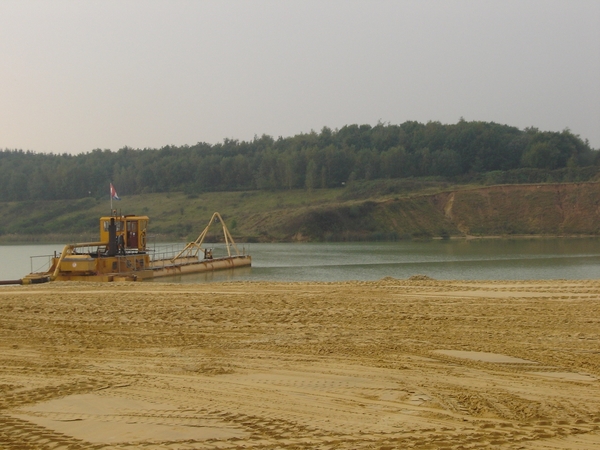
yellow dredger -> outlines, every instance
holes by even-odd
[[[189,243],[172,257],[154,258],[147,246],[147,227],[149,220],[148,216],[126,215],[118,215],[113,210],[112,215],[100,218],[100,241],[66,245],[61,253],[52,257],[49,270],[41,273],[32,273],[20,280],[5,281],[0,284],[32,284],[53,281],[86,281],[101,282],[124,281],[139,281],[162,277],[236,268],[251,265],[251,256],[240,253],[223,220],[218,212],[214,213],[206,227],[195,241]],[[211,225],[217,220],[221,222],[228,256],[213,258],[212,249],[203,248],[202,245]],[[235,254],[230,251],[233,247]]]

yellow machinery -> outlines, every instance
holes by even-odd
[[[145,216],[125,215],[118,215],[113,210],[113,215],[100,218],[100,241],[66,245],[60,255],[53,258],[50,269],[47,273],[51,281],[100,281],[141,280],[153,277],[149,255],[146,248],[146,231],[149,218]],[[31,274],[26,278],[34,278],[40,274]]]
[[[208,225],[196,240],[190,243],[178,254],[172,258],[152,259],[147,248],[147,227],[149,220],[148,216],[126,215],[117,215],[114,210],[112,216],[100,217],[100,241],[66,245],[60,255],[55,255],[52,259],[50,269],[44,273],[33,273],[11,284],[23,284],[40,283],[48,281],[98,281],[102,282],[119,281],[139,281],[152,278],[226,269],[251,265],[251,256],[241,255],[219,213],[215,212]],[[211,249],[202,249],[202,244],[210,227],[217,219],[222,225],[228,256],[220,258],[213,258]],[[203,258],[198,257],[200,250],[203,250]],[[234,248],[236,255],[231,254],[230,247]]]

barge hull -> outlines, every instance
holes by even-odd
[[[251,258],[248,254],[243,256],[238,256],[221,258],[209,260],[194,261],[179,263],[172,263],[153,268],[153,277],[156,278],[189,274],[208,272],[219,270],[226,270],[251,265]],[[153,264],[157,265],[158,261]]]

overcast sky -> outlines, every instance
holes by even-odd
[[[459,119],[497,122],[523,128],[531,126],[557,132],[567,128],[600,149],[600,0],[499,0],[447,1],[257,0],[234,1],[120,0],[52,1],[0,0],[0,148],[76,154],[96,149],[145,148],[221,141],[225,138],[251,140],[255,135],[290,136],[328,126],[334,129],[349,124],[401,123],[408,120],[456,123]]]

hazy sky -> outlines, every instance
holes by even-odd
[[[561,131],[567,127],[600,149],[600,0],[498,0],[447,1],[257,0],[233,1],[73,0],[0,0],[0,148],[60,153],[86,153],[96,148],[116,150],[125,146],[136,148],[219,142],[226,138],[249,140],[256,135],[288,136],[351,124],[401,123],[408,120],[455,123],[460,119],[490,121],[523,127],[534,126],[543,130]]]

